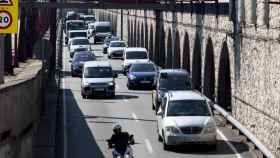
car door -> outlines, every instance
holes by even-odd
[[[167,97],[165,96],[162,100],[161,104],[159,105],[159,109],[157,113],[157,117],[158,129],[161,136],[162,136],[163,126],[165,114],[165,112],[167,101]],[[159,112],[161,111],[161,113],[159,116]]]

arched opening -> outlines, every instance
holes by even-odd
[[[134,40],[133,46],[136,47],[137,45],[137,21],[135,18],[134,27],[134,39],[133,42]]]
[[[210,99],[214,101],[215,97],[215,73],[214,56],[214,50],[213,46],[212,39],[209,37],[207,41],[205,56],[204,73],[204,74],[203,93]]]
[[[181,66],[181,56],[180,41],[180,35],[178,29],[176,32],[175,48],[174,58],[173,62],[174,68],[180,68]]]
[[[141,30],[140,26],[140,22],[138,22],[137,27],[137,47],[140,47],[141,41],[141,35],[139,34],[141,34],[140,30],[141,32],[140,28]]]
[[[165,59],[166,53],[165,38],[165,32],[163,27],[161,30],[160,44],[159,47],[160,47],[159,50],[158,58],[159,56],[158,62],[159,66],[162,66],[160,67],[165,68]]]
[[[148,43],[149,41],[147,40],[149,39],[148,35],[149,37],[148,32],[148,25],[146,21],[145,26],[145,48],[148,49],[149,48]]]
[[[189,73],[190,71],[190,45],[188,33],[186,32],[184,37],[184,41],[183,56],[183,68],[187,70]]]
[[[168,31],[167,44],[167,45],[166,52],[167,50],[166,55],[166,68],[172,68],[172,34],[170,28]]]
[[[140,40],[140,47],[144,47],[144,25],[142,21],[141,28],[141,32],[140,37],[141,35]]]
[[[153,26],[150,26],[150,33],[149,48],[149,55],[150,59],[154,61],[154,55],[155,57],[154,52],[154,37]]]
[[[201,45],[200,40],[198,36],[199,35],[196,35],[194,47],[193,53],[192,68],[192,80],[193,88],[197,90],[201,91]]]
[[[231,103],[231,82],[230,71],[230,67],[229,52],[228,47],[226,42],[224,42],[222,47],[219,64],[218,84],[218,90],[217,103],[222,107],[228,111],[230,111],[232,110]]]
[[[128,17],[127,22],[127,29],[128,33],[127,31],[128,35],[128,41],[127,42],[128,46],[130,46],[131,36],[130,24],[130,20]]]

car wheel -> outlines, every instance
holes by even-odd
[[[217,148],[217,143],[213,143],[215,144],[209,144],[207,148],[208,149],[212,151],[215,151]]]
[[[160,142],[162,142],[162,137],[161,137],[159,132],[158,123],[157,124],[157,128],[158,140]]]
[[[170,150],[170,146],[166,144],[165,137],[164,136],[164,132],[163,134],[163,138],[162,139],[163,145],[163,149],[167,151]]]
[[[155,106],[153,102],[152,105],[152,110],[155,110]]]
[[[109,55],[108,54],[108,58],[111,59],[111,56]]]
[[[81,95],[83,99],[87,99],[87,95],[86,95],[81,92]]]

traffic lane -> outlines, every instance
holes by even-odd
[[[189,146],[185,146],[178,150],[173,151],[176,152],[193,155],[194,154],[198,157],[200,157],[196,154],[201,154],[203,158],[206,154],[210,155],[207,157],[244,157],[249,158],[254,156],[253,154],[249,152],[248,147],[246,144],[242,143],[242,137],[234,135],[232,130],[223,127],[219,127],[218,141],[217,150],[215,151],[210,151],[204,148],[206,147],[201,145],[196,145],[194,149],[190,144]],[[147,96],[148,93],[149,97],[148,98],[140,99],[141,103],[139,107],[136,105],[139,105],[132,102],[134,106],[136,113],[134,113],[134,117],[138,118],[137,119],[137,120],[141,120],[142,115],[146,118],[148,113],[148,119],[149,117],[151,121],[156,119],[154,116],[154,112],[151,113],[151,99],[150,92],[144,92]],[[165,153],[162,149],[162,145],[161,143],[157,141],[157,136],[156,125],[149,123],[142,123],[144,127],[142,128],[145,129],[154,129],[147,132],[148,134],[146,139],[144,140],[151,140],[151,145],[158,149],[158,153]],[[112,64],[115,69],[119,69],[121,64],[121,60],[111,60]],[[118,84],[122,87],[126,87],[126,78],[124,78],[123,82],[122,82]],[[140,92],[143,94],[144,93],[140,91],[130,91],[125,88],[126,93],[136,93],[136,94]],[[233,145],[236,149],[232,150],[229,146],[229,144],[233,144]],[[144,107],[142,106],[146,107],[145,108],[141,110],[137,110]],[[157,156],[164,157],[164,155],[163,155],[159,155]]]
[[[163,151],[160,143],[156,141],[157,139],[155,119],[154,114],[150,107],[151,106],[146,106],[150,101],[146,98],[148,92],[144,91],[128,91],[126,88],[125,76],[121,76],[116,81],[120,88],[117,92],[117,99],[83,100],[80,95],[79,87],[80,82],[77,82],[78,78],[72,78],[70,85],[72,97],[72,102],[76,102],[76,106],[73,105],[73,108],[69,108],[71,113],[69,121],[73,132],[69,132],[72,139],[69,143],[72,146],[78,143],[92,146],[94,152],[91,154],[104,153],[95,155],[99,157],[105,156],[111,157],[111,152],[107,148],[105,140],[112,134],[111,131],[112,124],[118,122],[122,124],[125,129],[135,134],[138,144],[134,146],[135,155],[141,155],[141,157],[169,157],[173,156],[180,157],[180,155],[185,157],[186,155],[185,148],[183,153],[179,154],[175,152],[169,152]],[[84,143],[84,139],[79,139],[79,134],[75,135],[75,129],[84,131],[91,131],[89,132],[85,132],[89,138],[90,136],[92,144]],[[79,153],[85,156],[86,148],[77,149],[73,148],[73,152],[77,154],[68,154],[77,156]],[[204,157],[210,153],[195,153],[197,155],[191,154],[190,157]],[[142,99],[137,100],[138,97],[123,97],[124,92],[128,96],[135,93]],[[117,69],[121,67],[119,61],[115,60],[112,64],[116,63]],[[215,152],[214,157],[226,157],[223,155],[217,155]],[[222,150],[229,153],[227,148]],[[142,94],[146,97],[141,98]],[[78,116],[80,112],[82,115]],[[135,115],[133,117],[133,111]],[[80,123],[81,120],[84,123]],[[75,142],[72,145],[71,142]]]

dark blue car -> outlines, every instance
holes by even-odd
[[[138,63],[132,64],[128,72],[127,77],[128,78],[127,85],[128,89],[142,88],[147,89],[152,89],[155,85],[155,80],[157,73],[157,67],[152,62],[149,62],[145,63]]]

